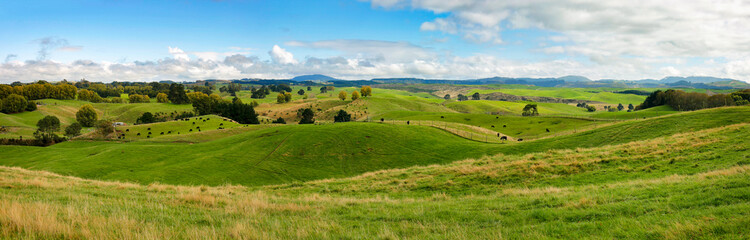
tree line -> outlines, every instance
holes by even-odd
[[[667,105],[679,111],[688,111],[726,106],[731,106],[746,105],[750,104],[750,89],[746,89],[728,94],[717,94],[709,95],[705,93],[691,92],[686,92],[682,90],[669,89],[665,91],[657,90],[650,94],[643,103],[637,106],[635,110],[640,110],[663,105]]]

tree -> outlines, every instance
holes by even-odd
[[[311,86],[307,86],[307,91],[312,91],[312,90]]]
[[[360,95],[358,91],[353,91],[351,95],[351,97],[352,101],[359,99]]]
[[[632,103],[628,105],[628,110],[631,111],[635,108],[634,107]]]
[[[360,91],[362,97],[367,97],[372,95],[372,88],[369,86],[363,86]]]
[[[476,93],[472,94],[472,100],[480,100],[480,94],[478,92],[474,92]]]
[[[101,120],[96,123],[96,132],[105,137],[110,134],[115,132],[115,129],[113,125],[113,122],[108,120]]]
[[[3,100],[2,108],[2,112],[7,113],[18,113],[22,112],[26,109],[27,105],[27,101],[26,98],[20,95],[16,94],[10,94],[9,96],[4,99]]]
[[[444,97],[445,100],[450,100],[451,98],[450,94],[446,94]]]
[[[169,101],[170,101],[174,104],[186,104],[191,103],[185,92],[184,87],[182,84],[174,83],[172,83],[169,88],[169,92],[167,97]]]
[[[349,122],[351,119],[351,114],[350,114],[343,110],[339,110],[336,116],[334,116],[334,122]]]
[[[150,97],[147,95],[131,94],[128,96],[130,104],[131,103],[149,103],[150,101]]]
[[[82,126],[86,127],[90,127],[94,126],[94,125],[98,119],[98,115],[95,110],[90,104],[86,104],[81,107],[76,114],[76,119]]]
[[[301,115],[301,119],[299,123],[300,124],[313,124],[315,121],[314,117],[314,113],[311,108],[307,108],[303,110]]]
[[[72,123],[72,124],[65,128],[65,135],[69,137],[74,137],[80,135],[80,134],[82,127],[80,123],[76,122]]]
[[[280,103],[285,103],[286,101],[285,95],[283,93],[279,93],[277,96],[277,102]]]
[[[527,104],[523,109],[522,117],[523,116],[535,116],[539,115],[537,108],[537,104]]]
[[[343,101],[344,99],[345,101],[347,97],[347,93],[344,91],[340,91],[339,96],[338,94],[338,98],[342,100]]]
[[[304,95],[305,93],[306,92],[302,89],[301,89],[296,93],[299,95]]]
[[[286,92],[284,93],[285,101],[287,102],[291,102],[292,100],[292,96],[291,92]]]
[[[586,107],[588,112],[595,112],[596,110],[597,109],[593,106],[588,106]]]
[[[327,87],[324,86],[320,88],[320,93],[322,94],[323,93],[327,93]]]
[[[141,124],[153,123],[157,121],[156,120],[153,114],[149,112],[146,112],[142,114],[142,116],[137,119],[136,123]]]
[[[618,111],[622,111],[624,108],[624,107],[620,102],[617,107]]]
[[[159,103],[167,103],[169,102],[167,94],[163,93],[158,93],[156,96],[158,104]]]
[[[50,133],[54,132],[59,131],[60,127],[60,121],[57,117],[53,116],[45,116],[45,117],[38,121],[36,125],[38,128],[38,130],[43,132]]]

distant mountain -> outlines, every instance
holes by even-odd
[[[593,81],[583,76],[579,76],[569,75],[570,76],[566,76],[557,78],[557,79],[566,81],[567,82],[589,82]]]
[[[687,82],[696,83],[709,83],[727,81],[731,81],[735,79],[718,78],[712,77],[697,76],[683,77],[679,77],[669,76],[671,77],[666,77],[660,80],[659,82],[664,83],[675,83],[683,81]]]
[[[340,80],[329,76],[318,74],[314,74],[312,75],[304,75],[295,77],[290,80],[295,81],[327,81]]]

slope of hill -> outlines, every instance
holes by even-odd
[[[47,147],[0,146],[0,150],[3,154],[0,164],[45,170],[92,179],[123,180],[145,183],[158,182],[174,184],[194,184],[219,185],[227,183],[249,185],[275,184],[288,182],[350,176],[374,170],[449,162],[496,153],[496,145],[488,144],[467,140],[435,128],[367,123],[340,123],[323,125],[292,125],[255,129],[250,129],[246,132],[212,141],[192,144],[158,141],[159,136],[152,141],[117,142],[85,141],[66,142]]]
[[[95,239],[99,238],[176,239],[188,238],[283,239],[358,239],[363,238],[400,239],[430,239],[435,238],[480,239],[742,239],[750,235],[750,159],[749,124],[744,123],[612,146],[543,152],[519,156],[499,156],[461,161],[445,165],[436,165],[371,172],[356,177],[252,188],[237,186],[209,187],[191,187],[151,184],[147,186],[128,183],[92,181],[15,168],[0,167],[0,238],[64,238]]]

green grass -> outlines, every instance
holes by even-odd
[[[623,105],[632,104],[636,105],[641,103],[645,100],[646,96],[642,96],[631,94],[621,94],[604,91],[603,89],[591,88],[566,88],[544,87],[528,87],[530,86],[519,87],[515,85],[501,85],[503,88],[493,89],[475,89],[468,92],[469,95],[478,92],[481,94],[485,94],[495,92],[500,92],[513,95],[522,96],[529,96],[550,97],[570,99],[584,100],[602,102],[612,104],[622,103]]]
[[[582,116],[591,115],[584,109],[572,105],[560,103],[546,103],[524,102],[493,101],[489,100],[471,100],[469,101],[451,102],[445,105],[448,107],[459,112],[466,113],[474,113],[485,114],[496,113],[517,115],[521,115],[524,107],[528,104],[538,104],[538,111],[540,115],[565,115]]]
[[[7,238],[83,239],[120,238],[180,239],[185,238],[290,239],[663,239],[745,239],[750,233],[750,140],[747,135],[750,125],[744,123],[611,146],[542,152],[520,156],[501,155],[440,165],[423,166],[366,173],[357,177],[260,187],[186,187],[157,184],[143,185],[85,180],[13,168],[0,167],[0,236]]]
[[[372,121],[379,121],[379,117],[388,120],[412,120],[459,123],[476,126],[499,132],[512,137],[529,138],[536,138],[555,134],[559,132],[576,129],[581,129],[599,123],[606,123],[588,119],[565,117],[524,117],[512,115],[498,115],[476,114],[454,113],[442,113],[420,112],[399,111],[381,115]],[[545,131],[550,128],[550,132]]]
[[[205,131],[218,130],[219,127],[227,129],[240,126],[240,124],[230,121],[228,119],[215,115],[204,115],[206,116],[195,117],[182,120],[129,126],[119,126],[115,128],[119,135],[124,135],[125,139],[123,140],[136,140],[150,138],[159,138],[167,136],[195,133]],[[190,140],[183,137],[177,136],[179,140]]]
[[[0,161],[1,165],[18,166],[34,169],[42,169],[63,174],[95,179],[135,181],[141,183],[160,182],[174,184],[196,184],[219,185],[227,183],[249,185],[258,185],[350,176],[369,171],[399,167],[443,163],[495,153],[496,145],[471,141],[434,128],[367,123],[347,123],[322,125],[290,125],[259,129],[250,129],[246,132],[212,141],[194,144],[150,141],[120,142],[80,141],[65,142],[44,148],[13,146],[0,146],[4,156]]]
[[[594,112],[596,113],[590,116],[594,118],[613,119],[624,119],[622,120],[648,118],[666,115],[680,112],[668,106],[664,105],[663,106],[659,106],[637,111],[629,112],[626,110],[615,112],[607,112],[603,111],[599,112]]]

